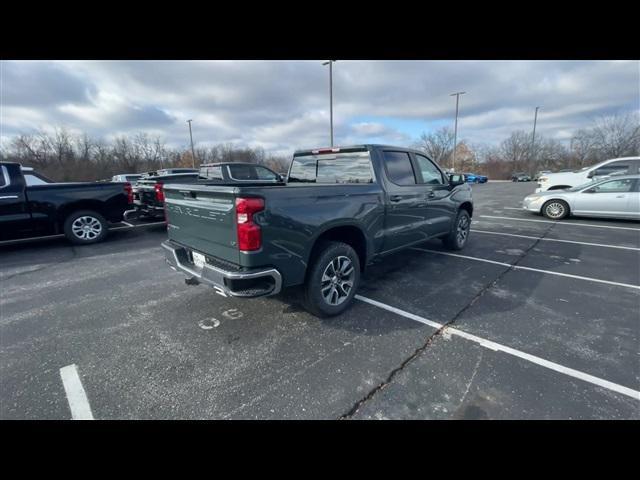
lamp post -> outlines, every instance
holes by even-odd
[[[531,154],[532,161],[535,161],[535,138],[537,119],[538,111],[540,107],[536,106],[535,110],[534,121],[533,131],[532,135]]]
[[[192,155],[192,163],[194,169],[195,167],[195,155],[193,142],[192,131],[192,127],[191,125],[192,119],[190,119],[186,121],[189,125],[190,138]]]
[[[330,60],[321,64],[324,66],[329,65],[329,82],[330,104],[330,146],[332,147],[334,146],[333,125],[333,108],[332,85],[332,66],[335,60]]]
[[[456,171],[455,170],[455,160],[457,141],[457,126],[458,122],[459,102],[459,96],[464,94],[467,92],[456,92],[449,95],[452,96],[456,96],[456,113],[455,117],[454,138],[453,152],[452,161],[452,170]]]

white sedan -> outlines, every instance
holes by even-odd
[[[591,182],[567,189],[540,192],[529,195],[523,199],[523,209],[533,212],[540,213],[553,220],[559,220],[569,215],[629,219],[640,219],[640,175],[628,175]]]

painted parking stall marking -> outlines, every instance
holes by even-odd
[[[424,249],[415,247],[411,249],[413,250],[453,257],[505,266],[515,270],[523,270],[558,276],[611,285],[640,290],[640,285],[627,284],[594,278],[546,270],[523,266],[481,258],[428,249]]]
[[[567,240],[549,238],[507,233],[482,230],[474,229],[470,229],[471,232],[495,235],[499,235],[506,236],[529,239],[535,240],[557,242],[589,246],[609,248],[628,250],[635,251],[640,251],[640,248],[614,245],[602,244],[596,243]]]
[[[480,218],[488,218],[504,220],[509,220],[530,222],[545,223],[550,223],[558,225],[567,226],[577,226],[599,228],[611,229],[626,230],[636,231],[640,232],[640,228],[626,227],[606,225],[587,224],[583,223],[554,221],[548,220],[528,219],[513,217],[506,217],[486,215],[480,215]]]
[[[566,375],[607,389],[624,395],[640,401],[640,391],[635,390],[609,381],[556,363],[498,343],[473,335],[454,327],[450,327],[427,319],[392,306],[356,294],[355,298],[360,301],[397,314],[409,319],[431,326],[437,329],[443,329],[441,333],[453,336],[454,335],[476,343],[493,351],[500,351],[525,360],[543,367]]]
[[[80,379],[77,367],[74,363],[60,369],[60,373],[62,381],[66,394],[73,420],[94,420],[93,416],[87,396]]]

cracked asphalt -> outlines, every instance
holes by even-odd
[[[0,419],[68,419],[72,417],[58,370],[75,363],[95,419],[640,419],[640,400],[447,333],[449,326],[634,390],[640,390],[640,293],[639,289],[516,269],[502,263],[640,286],[640,223],[575,218],[558,224],[525,221],[542,218],[514,209],[535,184],[490,183],[474,186],[474,230],[462,255],[501,263],[497,264],[423,251],[445,251],[438,240],[387,258],[369,268],[359,295],[445,326],[439,329],[359,300],[342,316],[327,320],[312,317],[300,307],[295,289],[272,298],[241,301],[222,298],[206,287],[185,285],[183,276],[166,267],[160,245],[167,234],[163,226],[114,231],[103,244],[73,248],[62,238],[0,248]],[[629,247],[620,249],[585,244],[589,243]],[[575,223],[625,229],[579,226]]]

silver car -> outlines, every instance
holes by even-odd
[[[640,174],[611,177],[586,183],[572,188],[560,190],[552,190],[531,194],[523,199],[523,209],[533,212],[541,213],[548,218],[555,220],[559,220],[569,215],[629,219],[640,219]]]

